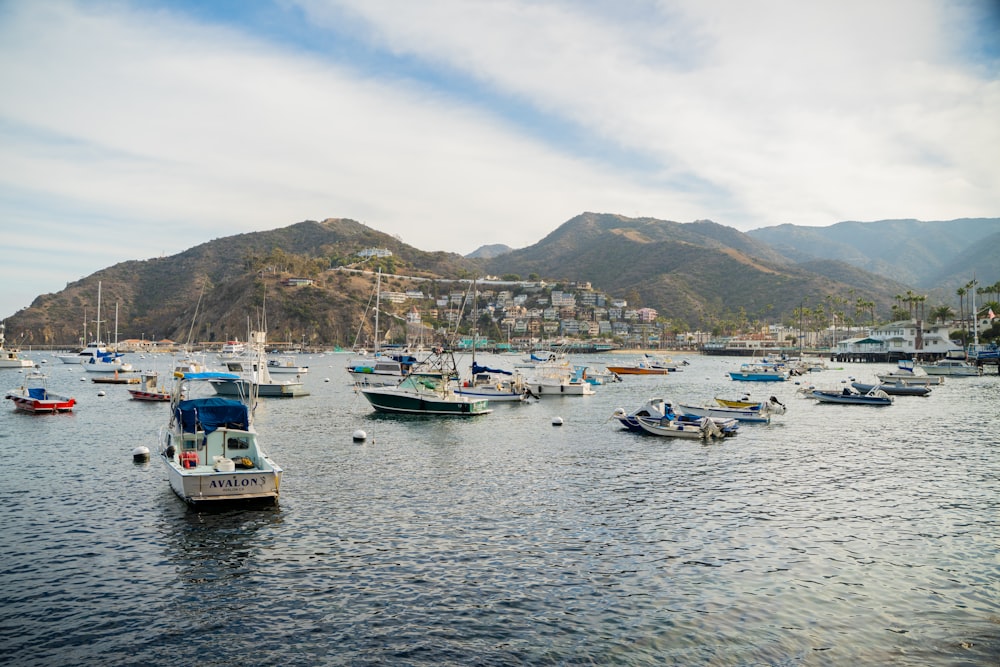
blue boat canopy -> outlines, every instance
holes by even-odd
[[[239,380],[240,376],[232,373],[216,372],[185,372],[181,374],[182,379],[199,380],[210,380],[214,379],[227,380]]]
[[[513,372],[500,369],[495,369],[480,365],[476,363],[472,363],[472,372],[475,376],[475,374],[484,373],[488,373],[508,375],[513,375]]]
[[[247,406],[241,402],[235,400],[219,397],[209,397],[180,401],[175,410],[175,417],[181,426],[183,432],[194,433],[200,428],[207,434],[213,432],[221,427],[226,427],[247,430],[249,426],[249,412]]]

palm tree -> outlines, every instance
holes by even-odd
[[[957,288],[956,293],[960,299],[960,310],[959,314],[960,320],[964,324],[965,319],[964,310],[964,297],[967,293],[967,289],[964,286]]]
[[[931,316],[933,320],[943,323],[950,318],[954,316],[954,311],[949,305],[941,305],[932,309]]]

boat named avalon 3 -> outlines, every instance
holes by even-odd
[[[207,372],[202,373],[177,373],[171,397],[169,423],[161,430],[159,452],[166,469],[171,487],[178,496],[191,505],[208,506],[236,503],[275,504],[278,498],[282,470],[261,447],[253,423],[253,410],[257,397],[252,384],[249,393],[238,400],[219,396],[198,396],[198,386],[209,386],[212,381],[239,379],[236,374]]]

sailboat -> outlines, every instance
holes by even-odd
[[[380,349],[379,328],[381,270],[378,270],[375,291],[374,330],[374,352],[373,356],[353,360],[345,367],[354,383],[367,386],[392,386],[398,383],[411,372],[412,367],[417,363],[417,358],[407,353],[383,353]]]
[[[134,369],[131,364],[122,361],[123,354],[117,351],[118,319],[118,306],[116,302],[115,319],[115,347],[111,350],[101,350],[100,336],[101,310],[101,282],[98,282],[98,312],[96,341],[98,348],[85,364],[86,372],[107,373],[130,372]]]
[[[474,304],[473,315],[473,324],[471,372],[471,378],[463,381],[454,389],[456,394],[473,398],[485,399],[492,402],[516,402],[525,400],[527,393],[527,389],[524,378],[519,372],[492,368],[476,364],[476,351],[478,344],[478,326],[477,309]],[[475,280],[472,287],[473,293],[473,304],[477,303],[476,284]]]

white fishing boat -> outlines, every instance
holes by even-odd
[[[75,353],[55,355],[64,363],[69,364],[80,364],[87,363],[98,355],[108,353],[107,348],[103,342],[97,341],[92,341]]]
[[[982,369],[976,365],[964,360],[950,359],[945,358],[934,362],[917,365],[917,367],[929,376],[962,377],[972,377],[982,375]]]
[[[887,383],[892,383],[901,382],[910,385],[920,385],[922,386],[943,384],[945,380],[943,376],[930,376],[921,368],[915,366],[912,360],[899,360],[895,371],[884,373],[876,373],[876,377],[882,382]]]
[[[294,375],[302,375],[308,373],[310,367],[299,365],[296,358],[290,355],[283,355],[283,356],[267,358],[267,369],[271,374]]]
[[[229,340],[224,343],[218,355],[221,361],[227,361],[235,359],[245,354],[247,350],[246,344],[238,340],[238,339]]]
[[[228,372],[235,375],[234,378],[213,380],[212,384],[217,394],[223,396],[248,396],[251,392],[256,396],[271,398],[291,398],[309,395],[302,382],[297,379],[277,380],[270,375],[265,355],[266,331],[255,331],[250,334],[250,347],[248,353],[236,360],[226,361]]]
[[[253,385],[249,385],[250,393],[238,399],[215,396],[205,396],[198,390],[218,380],[238,380],[240,376],[224,373],[211,372],[207,373],[181,373],[176,376],[171,396],[169,422],[160,432],[159,451],[172,489],[185,502],[198,506],[210,506],[231,503],[253,503],[274,504],[278,500],[282,470],[268,455],[260,444],[253,420],[253,406],[257,403]]]
[[[0,322],[0,368],[30,368],[34,366],[33,361],[19,357],[19,350],[5,348],[5,323]]]
[[[568,396],[587,396],[596,394],[592,384],[586,381],[584,377],[587,367],[581,365],[571,366],[567,363],[561,363],[557,361],[540,364],[525,374],[525,385],[530,395],[537,397]]]

